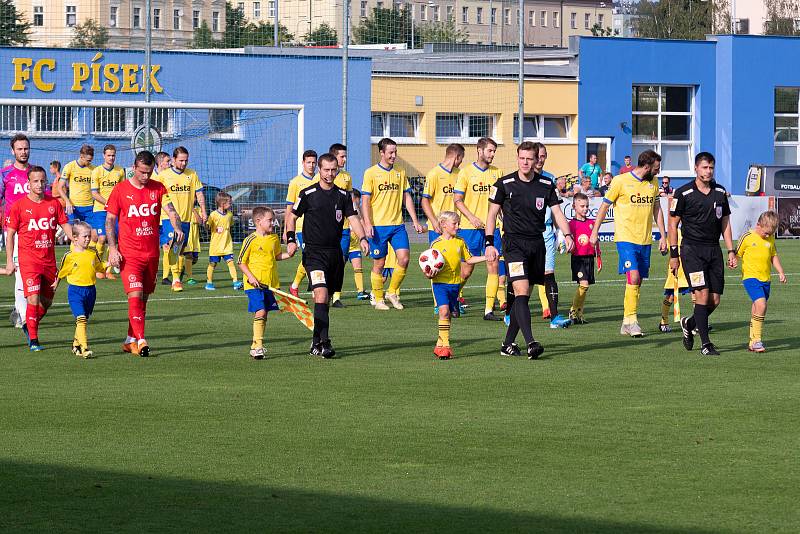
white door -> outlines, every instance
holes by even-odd
[[[586,150],[582,164],[589,161],[589,156],[592,154],[597,154],[598,162],[603,171],[611,171],[611,146],[612,138],[608,137],[586,137]]]

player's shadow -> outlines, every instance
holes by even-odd
[[[248,474],[247,482],[232,482],[158,475],[155,468],[139,467],[140,473],[128,473],[79,467],[5,460],[0,463],[0,482],[4,490],[0,496],[0,530],[7,532],[75,531],[154,532],[516,532],[647,534],[711,534],[711,530],[683,527],[656,526],[641,522],[628,522],[591,518],[591,512],[578,515],[561,515],[546,512],[546,507],[534,499],[529,506],[532,510],[497,509],[484,505],[464,505],[436,503],[409,493],[403,500],[372,496],[369,489],[356,492],[311,490],[293,486],[289,481],[277,486],[260,468]],[[446,481],[432,480],[431,484],[446,484]],[[258,445],[253,454],[263,454]],[[198,471],[207,472],[207,465]]]

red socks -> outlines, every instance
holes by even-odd
[[[137,339],[144,339],[146,305],[141,297],[131,297],[128,299],[129,335]]]
[[[29,338],[32,340],[38,340],[38,327],[40,319],[39,311],[41,306],[29,304],[28,302],[26,309],[26,324]]]

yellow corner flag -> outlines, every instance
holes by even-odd
[[[681,317],[680,304],[680,294],[679,281],[677,275],[674,278],[674,301],[673,318],[674,322],[680,322]]]
[[[313,313],[304,300],[275,288],[271,287],[270,288],[277,302],[281,312],[287,313],[291,313],[305,326],[310,330],[313,331],[314,324]]]

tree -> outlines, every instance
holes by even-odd
[[[18,12],[12,0],[0,0],[0,46],[7,46],[24,45],[30,42],[29,36],[30,32],[31,24],[23,18],[23,14]]]
[[[641,0],[634,9],[636,15],[633,24],[638,37],[648,38],[704,40],[706,35],[713,34],[730,33],[730,19],[728,13],[728,0],[711,0],[707,1],[695,0]]]
[[[251,23],[246,19],[242,10],[235,8],[228,2],[226,6],[226,26],[222,41],[217,43],[219,48],[239,48],[247,46],[274,46],[274,25],[268,22]],[[279,24],[279,38],[281,43],[292,41],[294,37],[285,26]]]
[[[333,28],[326,23],[323,23],[311,32],[306,34],[303,38],[304,43],[308,45],[321,46],[333,46],[339,43],[337,33],[334,28]]]
[[[778,35],[795,36],[800,35],[800,30],[796,24],[796,20],[800,19],[800,1],[796,0],[766,0],[765,5],[767,13],[763,31],[767,35]]]
[[[69,44],[70,48],[102,48],[108,43],[108,30],[102,26],[95,20],[90,18],[85,20],[82,24],[79,24],[74,27],[74,34]]]
[[[356,44],[395,44],[404,43],[412,47],[411,36],[411,20],[410,11],[404,7],[391,9],[375,7],[369,16],[353,29],[353,37]],[[416,46],[420,41],[420,36],[416,35],[414,41]]]
[[[470,35],[467,31],[458,29],[452,19],[445,22],[432,22],[420,25],[417,30],[419,40],[423,43],[467,43]]]
[[[219,42],[213,39],[213,35],[206,21],[203,19],[201,26],[194,30],[193,37],[192,47],[198,49],[204,49],[215,48],[219,46]]]
[[[609,27],[604,28],[596,23],[591,28],[591,32],[593,36],[610,37],[614,37],[619,35],[619,30],[613,30]]]

